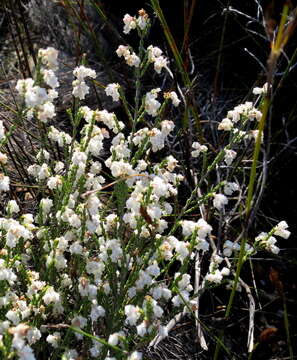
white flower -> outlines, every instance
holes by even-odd
[[[49,89],[48,92],[48,101],[52,101],[51,102],[58,97],[58,93],[57,91],[53,89]]]
[[[126,322],[130,324],[131,325],[136,325],[137,321],[141,315],[140,310],[138,306],[130,305],[126,305],[125,308]]]
[[[148,132],[149,138],[150,136],[150,141],[152,145],[152,151],[155,152],[162,149],[164,147],[165,137],[165,136],[159,129],[153,128]]]
[[[113,161],[110,166],[111,172],[113,177],[117,177],[129,175],[133,174],[133,170],[131,164],[128,163],[123,161]]]
[[[204,252],[209,250],[209,244],[205,239],[199,238],[197,240],[197,244],[195,248],[198,250],[200,250],[204,251]]]
[[[117,122],[117,120],[116,115],[112,112],[108,112],[107,110],[103,110],[101,111],[96,111],[95,113],[95,117],[96,121],[100,121],[102,122],[110,129],[116,134],[122,129],[124,128],[124,124],[120,122]]]
[[[120,96],[119,91],[120,85],[117,83],[110,83],[112,84],[108,84],[105,89],[105,92],[107,96],[111,96],[114,102],[119,101]]]
[[[138,67],[140,64],[140,58],[133,52],[132,54],[128,46],[120,45],[116,51],[117,55],[120,57],[124,57],[126,62],[129,66],[133,66]]]
[[[142,353],[138,352],[139,351],[134,351],[133,353],[128,356],[127,360],[141,360],[142,358]]]
[[[104,317],[105,315],[105,310],[102,306],[97,304],[97,300],[92,300],[92,301],[91,316],[90,314],[92,321],[98,321],[96,320],[100,317]]]
[[[93,162],[90,169],[90,173],[94,174],[95,175],[99,174],[101,172],[102,166],[100,162]]]
[[[218,284],[222,282],[223,276],[219,270],[218,269],[213,272],[214,273],[209,273],[205,276],[205,280],[210,281],[208,282],[213,282]]]
[[[253,88],[253,91],[252,91],[254,95],[261,95],[263,92],[263,88],[257,87]]]
[[[87,95],[89,91],[89,88],[83,80],[87,77],[96,78],[96,72],[93,70],[82,65],[80,66],[75,68],[73,72],[74,76],[76,76],[77,80],[74,80],[72,84],[73,85],[73,89],[72,94],[76,97],[77,97],[81,100],[85,98],[85,95]]]
[[[226,267],[223,267],[221,270],[221,274],[224,276],[229,276],[230,274],[230,269]]]
[[[59,186],[63,184],[62,183],[61,176],[59,175],[55,175],[57,176],[53,176],[48,179],[47,183],[47,187],[52,190],[57,189],[55,188],[61,187]]]
[[[215,194],[214,196],[213,203],[214,207],[219,210],[221,210],[225,207],[224,206],[228,204],[228,200],[226,196],[222,194]]]
[[[272,236],[271,235],[265,243],[265,247],[267,251],[271,251],[272,253],[277,255],[279,253],[280,249],[275,245],[277,242],[276,238]]]
[[[41,105],[45,102],[48,101],[48,95],[46,89],[42,88],[38,86],[35,86],[33,87],[25,93],[25,102],[27,107],[32,107],[36,106]]]
[[[278,254],[280,250],[276,245],[275,245],[277,241],[275,237],[270,235],[265,232],[261,232],[255,239],[256,243],[257,242],[268,251],[273,252],[271,253]]]
[[[20,209],[16,201],[14,200],[10,200],[7,205],[7,208],[6,208],[8,212],[12,214],[14,213],[18,213],[20,210]]]
[[[160,92],[160,88],[156,88],[158,89],[154,89],[147,93],[145,97],[145,109],[148,114],[152,116],[156,116],[159,109],[161,105],[156,99],[158,95],[158,92]]]
[[[247,116],[248,116],[250,120],[252,120],[257,119],[255,120],[260,121],[262,116],[262,112],[254,108],[253,109],[249,111]]]
[[[73,243],[69,248],[70,253],[73,254],[79,255],[83,253],[83,248],[81,244],[80,245],[79,241],[77,241]]]
[[[150,276],[154,276],[155,277],[159,275],[160,273],[160,269],[156,261],[154,261],[154,263],[147,268],[146,271]]]
[[[180,290],[185,290],[189,291],[189,292],[193,290],[192,285],[191,287],[190,282],[191,276],[188,274],[183,274],[181,280],[178,281],[178,286]],[[177,274],[175,274],[175,279],[177,276]]]
[[[227,150],[229,149],[225,150],[225,153],[224,160],[227,165],[230,166],[233,161],[235,158],[237,154],[234,150]]]
[[[83,65],[77,67],[73,70],[73,74],[78,80],[79,81],[85,81],[83,80],[87,77],[96,78],[96,72],[92,69],[88,68]]]
[[[232,121],[228,118],[224,118],[219,124],[218,126],[218,130],[230,131],[233,127],[233,125]]]
[[[57,142],[60,147],[62,147],[66,145],[66,144],[69,145],[72,141],[72,137],[68,134],[67,133],[58,131],[55,127],[51,126],[50,125],[50,129],[48,133],[48,136],[50,140]]]
[[[157,47],[154,47],[151,45],[147,48],[148,58],[150,62],[154,62],[156,59],[157,58],[161,56],[162,55],[162,51],[161,49]]]
[[[227,195],[232,195],[233,193],[234,192],[239,190],[239,185],[237,183],[233,182],[227,182],[224,186],[224,193]]]
[[[9,191],[9,187],[10,179],[8,176],[4,176],[4,174],[2,173],[0,173],[0,192],[3,191]]]
[[[253,90],[253,94],[255,95],[259,95],[266,94],[268,89],[268,83],[265,83],[262,88],[258,87],[255,87]]]
[[[93,345],[89,350],[92,357],[98,359],[100,354],[101,354],[103,344],[102,346],[102,344],[97,342],[93,340]],[[106,360],[106,358],[104,359]]]
[[[54,333],[47,336],[46,341],[50,344],[55,348],[58,348],[59,344],[59,342],[61,339],[61,334],[58,332],[54,332]]]
[[[172,103],[175,107],[179,106],[180,102],[181,102],[178,97],[176,93],[177,92],[172,91],[171,92],[165,93],[164,94],[164,98],[171,99]]]
[[[46,291],[42,298],[45,304],[48,305],[51,303],[56,303],[60,302],[60,294],[55,291],[53,287],[49,287]]]
[[[155,195],[159,198],[163,196],[166,196],[168,192],[168,186],[164,181],[163,179],[158,176],[155,176],[153,179],[150,184],[153,188],[153,191]]]
[[[136,328],[137,330],[137,334],[141,337],[143,337],[147,332],[147,328],[146,323],[144,320],[143,322],[139,324]]]
[[[45,65],[50,69],[55,70],[58,68],[58,64],[57,60],[58,56],[58,50],[57,50],[52,47],[49,47],[45,49],[39,49],[38,54],[38,55],[41,59],[41,62]]]
[[[20,96],[25,96],[26,92],[31,90],[34,85],[34,80],[32,78],[28,78],[26,79],[21,79],[17,81],[16,89]]]
[[[81,100],[85,99],[85,97],[89,92],[89,88],[84,81],[74,80],[72,84],[73,86],[73,90],[72,92],[73,96],[78,98]]]
[[[75,349],[71,349],[67,351],[63,354],[62,358],[66,360],[77,360],[78,356],[79,356],[77,351]]]
[[[47,69],[42,69],[41,71],[44,80],[47,85],[54,89],[54,88],[59,87],[59,83],[57,78],[55,74],[52,69],[46,70]]]
[[[47,164],[45,163],[40,166],[40,167],[37,175],[39,180],[43,180],[49,177],[50,175],[50,170]]]
[[[40,160],[40,162],[44,160],[44,161],[48,161],[50,157],[50,156],[49,152],[44,149],[41,149],[38,153],[36,157],[39,162]]]
[[[191,152],[192,157],[198,157],[201,152],[203,153],[207,152],[208,148],[206,147],[208,146],[202,145],[198,142],[194,142],[192,145],[192,146],[195,150]]]
[[[128,46],[120,45],[116,51],[116,55],[117,53],[118,57],[122,57],[122,56],[126,57],[130,55],[130,51]]]
[[[137,24],[141,30],[144,30],[147,26],[149,22],[148,14],[146,13],[144,9],[140,9],[138,12],[139,15],[136,21],[137,23]]]
[[[40,330],[39,330],[36,328],[30,328],[26,336],[29,344],[30,344],[30,345],[35,343],[41,338],[41,334]]]
[[[161,56],[159,56],[159,57],[155,59],[154,63],[154,67],[155,71],[159,74],[161,73],[162,68],[166,68],[167,66],[168,61],[165,57]]]
[[[54,118],[56,114],[55,110],[55,106],[51,102],[47,102],[38,107],[38,111],[37,116],[40,121],[44,123],[47,123],[48,120]]]
[[[81,221],[78,215],[74,213],[74,214],[71,215],[68,219],[69,224],[73,227],[77,229],[81,226]]]
[[[136,19],[128,14],[125,14],[124,18],[123,19],[124,24],[125,24],[123,32],[126,34],[128,34],[131,30],[136,28],[137,25],[136,20]]]
[[[190,253],[188,249],[189,247],[189,243],[184,241],[178,241],[175,246],[175,248],[177,255],[177,259],[183,263],[184,260],[188,257]]]
[[[196,230],[197,226],[198,225],[194,222],[190,220],[183,220],[182,223],[182,234],[187,237],[187,236],[192,235],[192,233]]]
[[[118,333],[114,333],[110,335],[108,341],[109,344],[115,346],[118,344],[119,340],[119,335]]]
[[[6,164],[8,159],[6,154],[5,154],[1,152],[0,153],[0,163],[1,165],[5,165]]]
[[[285,239],[288,239],[291,233],[291,232],[287,230],[288,226],[288,225],[285,221],[281,221],[275,228],[274,234],[281,237]]]
[[[164,136],[168,136],[170,132],[174,129],[175,126],[173,121],[167,120],[163,120],[161,123],[161,129],[162,133]]]
[[[33,350],[29,345],[26,345],[22,347],[22,348],[18,350],[17,354],[20,360],[36,360]]]
[[[229,240],[226,240],[223,246],[223,255],[229,257],[232,255],[233,251],[239,251],[240,249],[240,245]]]
[[[72,164],[77,165],[79,165],[81,163],[85,164],[87,160],[87,156],[85,152],[77,151],[75,151],[72,156]]]
[[[0,120],[0,142],[5,136],[5,128],[3,124],[3,121]]]
[[[185,290],[180,291],[180,294],[177,295],[172,298],[172,302],[173,306],[177,307],[181,305],[188,304],[189,300],[189,296],[190,296],[189,292]]]
[[[127,64],[132,67],[132,66],[137,67],[139,67],[141,59],[140,61],[140,59],[134,52],[126,57],[125,58]]]

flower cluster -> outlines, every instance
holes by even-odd
[[[141,59],[140,61],[140,59],[136,54],[135,52],[131,52],[129,46],[120,45],[116,51],[116,53],[118,56],[119,57],[124,57],[125,60],[128,65],[132,67],[139,67]]]
[[[89,92],[89,88],[85,82],[85,78],[89,77],[95,79],[96,77],[96,72],[93,70],[82,65],[80,66],[75,68],[73,72],[74,75],[77,79],[73,81],[72,86],[73,84],[73,88],[72,95],[76,97],[80,99],[80,100],[85,99],[85,97]]]
[[[124,31],[123,29],[124,34],[129,34],[131,30],[136,29],[137,27],[141,30],[145,30],[148,26],[150,21],[148,15],[145,11],[146,10],[142,9],[138,11],[138,18],[130,16],[132,15],[126,14],[123,19],[124,25]]]
[[[288,239],[291,233],[288,229],[288,224],[284,221],[282,221],[274,227],[269,233],[263,232],[258,235],[255,239],[256,244],[260,247],[265,249],[270,252],[274,254],[278,254],[280,250],[278,246],[276,245],[277,241],[277,239],[272,235],[275,235],[285,239]]]
[[[56,114],[53,102],[58,96],[56,89],[59,85],[59,82],[54,72],[58,68],[58,64],[57,60],[58,54],[57,50],[50,48],[39,50],[39,60],[42,65],[40,69],[40,74],[43,82],[48,88],[40,86],[41,84],[31,78],[22,80],[18,80],[16,87],[18,93],[25,103],[27,116],[30,120],[35,115],[41,122],[45,123],[54,118]]]
[[[72,121],[72,136],[56,124],[43,129],[42,141],[34,146],[34,161],[25,168],[37,206],[31,212],[23,210],[20,202],[5,193],[6,200],[0,223],[0,352],[2,358],[38,359],[46,342],[48,355],[65,359],[88,358],[142,360],[138,344],[145,344],[157,336],[166,337],[169,331],[165,321],[168,308],[172,308],[174,314],[196,311],[200,293],[212,286],[227,282],[240,248],[240,239],[231,242],[234,232],[230,224],[237,219],[246,189],[237,172],[230,169],[249,131],[248,123],[262,115],[251,102],[234,108],[219,125],[220,130],[230,131],[232,136],[229,144],[216,152],[208,143],[203,145],[193,139],[189,152],[193,168],[187,169],[184,161],[171,153],[173,139],[178,137],[180,126],[170,118],[171,111],[162,111],[173,105],[179,112],[180,101],[175,91],[158,88],[148,88],[144,93],[139,85],[141,77],[137,69],[136,94],[134,106],[124,106],[125,115],[118,115],[105,109],[93,109],[80,103],[90,91],[85,78],[96,78],[96,71],[81,65],[74,69],[73,93],[75,104],[68,112]],[[34,117],[45,124],[55,116],[54,100],[57,96],[59,81],[54,72],[58,66],[58,52],[52,47],[38,51],[40,64],[34,79],[19,80],[16,89],[19,95],[22,120],[28,121]],[[145,72],[150,62],[158,73],[169,64],[159,48],[150,46],[136,54],[129,46],[120,45],[116,52],[119,57],[123,56],[128,65],[138,68]],[[276,254],[279,250],[274,236],[289,238],[288,225],[283,220],[268,233],[261,233],[255,240],[255,245],[245,245],[245,255],[250,256],[261,247]],[[136,28],[140,34],[148,29],[149,19],[143,9],[137,18],[126,14],[124,18],[124,34]],[[8,156],[0,151],[0,161],[3,171],[0,175],[0,192],[9,192],[11,178],[6,175]],[[106,95],[117,101],[128,104],[120,84],[111,82],[104,87]],[[11,135],[0,120],[0,148]],[[190,189],[189,198],[184,201],[184,188]],[[202,266],[201,272],[192,270]],[[192,176],[193,188],[188,180]]]
[[[247,121],[247,120],[251,121],[255,120],[259,121],[261,119],[262,115],[261,111],[260,111],[254,106],[252,102],[246,102],[243,104],[241,104],[237,106],[232,110],[228,112],[227,117],[222,120],[219,124],[218,126],[218,130],[230,131],[234,128],[235,124],[239,124],[239,126],[242,126],[242,123]]]

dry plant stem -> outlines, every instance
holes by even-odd
[[[283,303],[284,311],[284,324],[286,333],[287,341],[288,349],[289,347],[290,360],[293,360],[294,358],[293,348],[292,346],[290,333],[290,329],[288,316],[287,305],[285,294],[286,293],[282,292]]]
[[[34,50],[32,41],[29,30],[27,24],[26,19],[27,21],[27,17],[25,14],[24,10],[23,5],[20,0],[17,0],[19,9],[21,16],[22,22],[26,36],[27,40],[27,44],[30,52],[30,54],[36,67],[37,61]]]
[[[175,317],[171,319],[166,326],[166,329],[168,333],[174,328],[176,324],[180,322],[187,313],[187,312],[186,308],[185,310],[181,312],[174,316]],[[156,348],[159,343],[164,339],[167,337],[163,335],[158,335],[149,343],[149,347],[152,347]]]
[[[229,317],[233,303],[236,290],[242,266],[245,260],[245,248],[247,241],[247,230],[254,215],[251,211],[254,192],[254,187],[256,176],[257,165],[260,152],[262,137],[271,102],[271,89],[277,61],[283,48],[287,42],[290,35],[293,30],[289,23],[287,29],[285,26],[288,16],[288,11],[289,9],[287,3],[284,6],[279,28],[275,42],[271,46],[272,49],[267,64],[267,78],[268,88],[267,93],[264,98],[262,114],[258,128],[258,135],[256,141],[253,157],[252,167],[251,167],[246,204],[246,210],[245,214],[246,218],[246,226],[241,244],[239,256],[236,267],[236,272],[234,282],[225,314],[225,318]],[[214,360],[217,360],[220,352],[220,344],[217,342],[214,358]],[[296,18],[294,18],[293,22],[295,25]]]
[[[92,5],[96,10],[101,18],[108,27],[112,32],[115,37],[122,43],[124,41],[121,35],[116,28],[108,18],[101,7],[100,3],[96,4],[97,3],[93,0],[90,0],[90,1]]]
[[[222,59],[223,48],[224,44],[225,34],[228,16],[228,11],[226,11],[224,15],[224,19],[223,30],[221,36],[219,47],[218,57],[216,67],[216,71],[214,81],[214,92],[213,101],[215,104],[217,97],[218,99],[219,91],[219,84],[220,70]],[[229,7],[230,1],[228,1],[227,8]]]
[[[197,297],[197,302],[195,310],[195,319],[197,331],[197,336],[199,340],[202,350],[208,350],[208,349],[203,332],[199,318],[199,300],[200,296]],[[195,286],[194,291],[197,295],[204,286],[204,281],[200,287],[200,276],[201,272],[199,252],[197,251],[195,258]],[[174,327],[177,323],[181,321],[186,314],[188,312],[184,310],[184,311],[177,314],[174,318],[170,320],[166,327],[166,332],[169,333]],[[150,342],[149,347],[156,347],[162,340],[166,338],[166,336],[157,335],[154,339]],[[203,204],[199,205],[200,211],[202,218],[205,212],[205,208]],[[199,187],[197,191],[198,197],[202,197],[201,191]]]
[[[69,329],[76,333],[78,333],[89,338],[102,344],[112,349],[118,353],[122,353],[122,354],[126,353],[124,350],[117,346],[113,345],[102,339],[96,336],[94,336],[76,327],[68,326]]]
[[[68,0],[65,0],[65,4],[66,8],[69,12],[70,16],[73,16],[75,20],[76,19],[83,30],[91,36],[94,42],[96,49],[97,54],[104,67],[105,71],[106,71],[111,82],[113,81],[113,77],[112,72],[110,66],[107,61],[105,55],[103,54],[102,47],[92,26],[89,20],[86,15],[83,11],[78,12],[72,4],[72,2]]]
[[[158,0],[150,0],[154,10],[158,17],[162,26],[166,39],[170,47],[172,52],[178,69],[181,75],[184,85],[186,89],[186,101],[188,109],[190,109],[195,121],[196,128],[200,142],[206,142],[203,139],[201,124],[201,121],[198,110],[194,104],[194,100],[193,95],[191,89],[191,81],[187,72],[184,67],[184,63],[168,25],[161,8]]]
[[[252,352],[254,348],[254,327],[255,307],[255,302],[253,297],[249,286],[240,278],[239,277],[239,282],[240,284],[245,290],[247,294],[249,301],[249,320],[248,339],[247,343],[248,351],[248,352]],[[228,258],[226,256],[224,259],[228,267],[231,269],[231,264]],[[231,272],[234,274],[234,271]]]
[[[23,40],[23,35],[22,37],[21,31],[19,26],[19,22],[17,18],[16,17],[15,10],[13,9],[12,2],[10,1],[8,1],[10,9],[10,11],[8,11],[10,20],[11,20],[11,24],[13,21],[17,34],[19,43],[21,47],[22,51],[26,66],[27,74],[28,72],[29,77],[32,77],[32,75],[30,67],[28,58],[27,53],[25,49],[25,44]]]
[[[184,63],[184,68],[188,71],[189,66],[190,62],[190,54],[189,41],[190,41],[189,37],[189,33],[194,13],[194,11],[196,4],[196,0],[192,0],[190,7],[189,4],[189,0],[184,0],[184,37],[183,41],[182,50],[181,50],[184,54],[185,58]]]
[[[264,100],[264,106],[262,116],[258,127],[259,132],[257,138],[253,157],[253,161],[250,176],[248,188],[248,192],[246,204],[246,211],[247,225],[244,230],[238,259],[236,267],[236,271],[233,285],[229,299],[225,314],[225,318],[228,318],[230,316],[231,310],[233,303],[238,282],[239,282],[241,269],[245,259],[245,248],[247,241],[247,228],[249,224],[253,194],[254,185],[256,177],[256,172],[258,159],[260,151],[261,142],[262,134],[264,129],[265,123],[269,108],[270,103],[270,99],[267,94]],[[214,358],[214,360],[217,360],[219,355],[220,349],[220,345],[221,344],[217,343]],[[221,339],[223,334],[222,333],[220,337]]]
[[[197,296],[197,302],[195,312],[195,317],[197,332],[197,336],[200,343],[201,348],[204,350],[208,350],[208,348],[205,340],[200,321],[199,320],[199,296]],[[196,252],[195,261],[195,285],[194,290],[196,294],[198,294],[200,289],[201,289],[200,284],[200,277],[201,269],[200,262],[199,251]]]
[[[20,67],[23,78],[26,78],[26,72],[23,64],[21,60],[21,57],[20,52],[18,48],[17,43],[14,32],[12,22],[12,20],[10,16],[8,16],[8,21],[9,33],[11,37],[16,54],[18,59],[19,67]],[[9,11],[7,8],[6,11],[9,15]]]

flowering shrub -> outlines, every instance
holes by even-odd
[[[129,105],[121,84],[106,84],[105,92],[113,101],[122,103],[126,116],[119,120],[115,114],[104,109],[91,109],[82,103],[89,91],[88,82],[96,78],[96,72],[83,64],[73,70],[73,107],[68,112],[72,132],[62,131],[52,125],[56,116],[55,100],[58,96],[59,81],[55,73],[58,67],[58,51],[52,48],[40,49],[34,79],[19,80],[16,87],[20,103],[18,115],[25,127],[26,122],[36,122],[41,140],[34,144],[36,162],[27,167],[27,174],[35,189],[36,209],[30,213],[24,213],[15,199],[9,199],[10,179],[7,173],[8,154],[0,152],[0,160],[3,171],[0,177],[0,192],[6,200],[5,211],[0,220],[1,239],[0,244],[0,352],[3,359],[37,359],[44,351],[49,358],[76,359],[80,356],[84,358],[137,360],[142,358],[142,349],[150,343],[155,344],[166,337],[171,328],[169,320],[179,313],[193,313],[198,320],[199,298],[204,290],[213,285],[227,283],[232,286],[234,266],[239,253],[241,240],[236,227],[230,225],[238,219],[247,191],[243,166],[253,150],[257,124],[261,117],[261,99],[268,86],[254,90],[255,100],[235,107],[218,125],[221,136],[221,148],[215,149],[195,138],[190,153],[195,183],[187,198],[183,199],[183,191],[186,187],[182,159],[176,159],[170,152],[170,146],[178,130],[178,120],[166,118],[167,108],[180,107],[183,96],[168,88],[154,88],[144,93],[140,81],[152,67],[157,74],[167,73],[171,76],[170,63],[158,47],[144,45],[150,26],[149,16],[141,9],[138,17],[124,16],[124,34],[137,30],[140,37],[139,52],[128,46],[120,45],[115,53],[135,70],[135,102]],[[269,232],[259,234],[253,243],[245,246],[244,254],[246,258],[256,253],[259,248],[278,254],[275,235],[287,239],[290,234],[287,223],[282,221]],[[3,148],[14,132],[14,127],[7,131],[0,121],[0,141]],[[202,333],[200,340],[201,346],[208,349]],[[207,259],[207,267],[200,268],[203,259]]]

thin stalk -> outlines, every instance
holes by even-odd
[[[292,345],[291,341],[290,330],[288,314],[286,299],[284,292],[282,292],[283,303],[284,311],[284,324],[287,340],[287,345],[289,349],[289,352],[290,360],[293,360],[294,358],[293,348]]]
[[[229,11],[226,11],[224,15],[224,20],[222,32],[220,40],[218,55],[218,57],[216,67],[216,71],[214,81],[214,102],[219,94],[218,86],[220,74],[220,70],[222,59],[222,58],[224,43],[226,29],[228,16]],[[227,8],[229,7],[230,1],[228,1]]]
[[[25,49],[25,44],[23,40],[23,39],[19,25],[18,20],[16,16],[15,11],[13,8],[12,3],[11,1],[8,1],[10,8],[10,13],[9,11],[10,19],[14,19],[13,20],[17,34],[20,46],[21,46],[22,51],[26,66],[26,70],[27,70],[29,76],[32,77],[32,75],[30,67],[28,58],[27,53]]]
[[[262,137],[271,102],[271,89],[277,61],[283,48],[288,41],[288,37],[291,33],[290,28],[291,30],[290,23],[286,29],[285,26],[288,16],[288,11],[289,9],[287,4],[285,4],[283,10],[278,33],[275,41],[271,47],[271,52],[267,62],[267,76],[268,88],[266,96],[265,94],[262,110],[262,116],[258,128],[258,134],[253,155],[253,160],[249,178],[248,191],[246,202],[246,209],[245,213],[246,219],[246,227],[243,231],[243,235],[239,255],[236,266],[236,271],[232,289],[229,299],[225,314],[225,318],[228,318],[230,315],[241,270],[243,264],[245,260],[245,248],[247,241],[247,231],[250,224],[251,215],[252,201],[254,194],[254,188],[256,177],[257,164],[259,157]],[[217,360],[220,352],[220,344],[217,342],[214,356],[214,360]],[[223,333],[219,335],[222,337]],[[292,21],[295,22],[296,18]]]
[[[91,36],[91,37],[94,42],[97,54],[105,69],[109,77],[110,81],[113,81],[113,77],[112,72],[110,66],[107,61],[102,49],[102,47],[95,32],[90,23],[85,13],[81,11],[79,14],[72,4],[70,0],[65,0],[65,4],[67,9],[70,10],[71,16],[73,16],[78,22],[81,27],[87,34]]]
[[[17,0],[23,25],[27,40],[27,44],[31,55],[35,65],[36,67],[37,61],[34,50],[33,44],[27,24],[26,19],[27,21],[27,17],[24,11],[23,5],[20,0]]]
[[[202,133],[201,120],[199,114],[199,112],[194,104],[194,97],[191,90],[192,86],[191,81],[187,72],[184,66],[184,63],[179,51],[178,50],[176,43],[172,34],[165,18],[162,10],[159,3],[159,0],[151,0],[151,5],[152,3],[153,8],[159,19],[165,35],[166,39],[173,54],[175,61],[177,67],[180,74],[181,74],[182,80],[186,89],[187,106],[189,105],[191,111],[195,121],[196,128],[200,142],[204,142]]]

